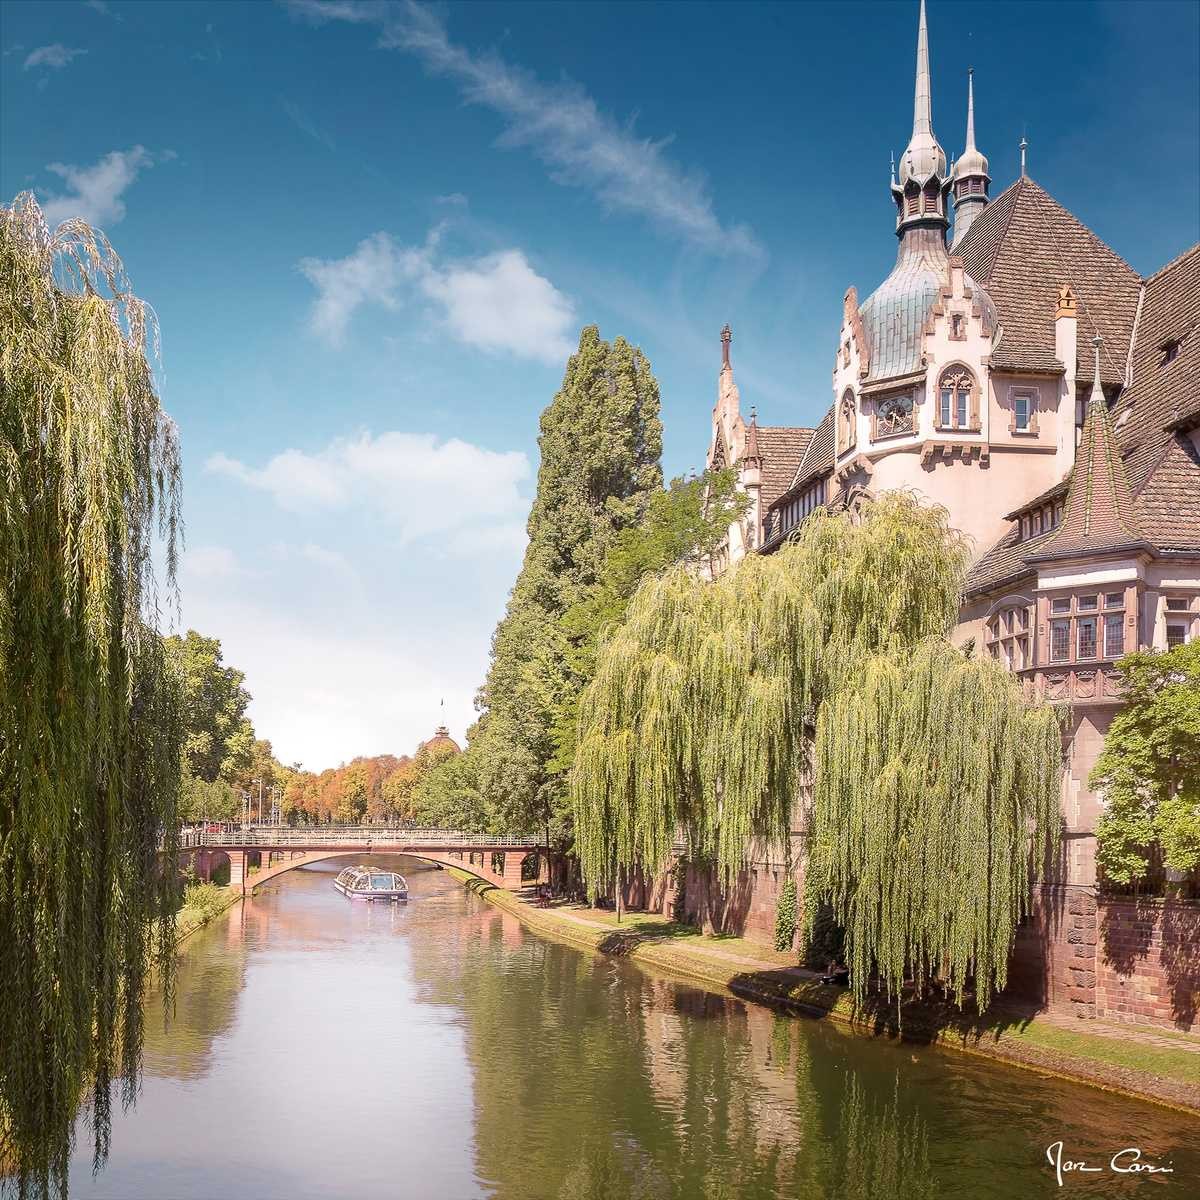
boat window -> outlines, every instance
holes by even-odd
[[[378,890],[390,890],[393,885],[393,877],[389,874],[375,874],[370,877],[371,887]]]

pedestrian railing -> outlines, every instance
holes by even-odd
[[[181,831],[180,845],[184,848],[206,846],[284,847],[288,846],[359,845],[380,848],[391,845],[466,846],[502,849],[508,847],[534,848],[538,844],[535,838],[527,836],[472,834],[457,830],[374,826],[305,826],[251,825],[223,831],[189,828]]]

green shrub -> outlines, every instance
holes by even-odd
[[[797,891],[794,876],[789,874],[778,899],[775,928],[775,949],[780,952],[789,951],[792,947],[795,935],[797,922]]]

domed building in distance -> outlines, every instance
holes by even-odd
[[[437,725],[433,737],[422,743],[419,749],[431,753],[443,754],[448,753],[461,753],[461,748],[458,744],[450,735],[448,729],[445,725]]]

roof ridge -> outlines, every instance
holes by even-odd
[[[1190,255],[1200,252],[1200,242],[1196,242],[1183,251],[1152,274],[1146,277],[1143,282],[1147,287],[1161,276],[1184,262]]]
[[[1046,201],[1082,230],[1095,242],[1110,254],[1128,270],[1131,276],[1139,282],[1143,281],[1141,276],[1123,256],[1114,249],[1088,226],[1032,179],[1025,180],[1033,190],[1033,195]]]

